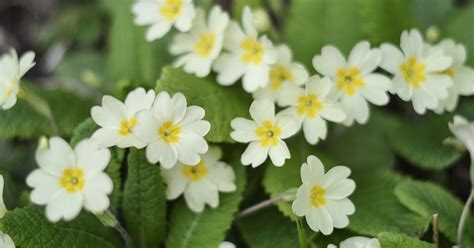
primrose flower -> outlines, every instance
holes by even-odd
[[[172,44],[170,47],[170,53],[177,55],[182,55],[173,63],[177,67],[183,67],[186,72],[195,74],[199,77],[205,77],[210,73],[212,64],[219,54],[223,45],[224,35],[229,19],[229,15],[218,6],[214,6],[211,11],[207,20],[203,11],[199,9],[192,29],[187,33],[180,33],[175,36]]]
[[[210,147],[206,154],[201,155],[201,161],[196,165],[186,165],[178,162],[177,165],[170,169],[164,169],[163,167],[161,171],[167,187],[166,194],[169,201],[177,198],[183,194],[188,207],[193,211],[198,213],[203,211],[206,203],[214,209],[219,205],[219,192],[232,192],[236,190],[235,179],[235,175],[231,166],[223,162],[219,161],[222,155],[221,149],[217,147]]]
[[[355,188],[355,182],[347,178],[351,172],[350,168],[343,166],[338,166],[331,168],[326,174],[323,165],[317,157],[311,155],[301,167],[301,175],[302,185],[298,188],[296,198],[292,205],[292,210],[294,214],[300,217],[305,217],[308,224],[312,230],[316,232],[321,231],[324,235],[328,235],[332,233],[334,228],[344,228],[348,226],[349,222],[348,215],[352,215],[355,211],[354,205],[347,197],[352,194]]]
[[[240,158],[243,165],[252,165],[253,168],[261,165],[269,155],[272,162],[275,166],[283,166],[286,159],[290,159],[290,153],[286,144],[283,140],[295,134],[298,130],[298,123],[288,114],[279,114],[275,116],[275,106],[270,100],[255,100],[250,107],[250,114],[253,120],[249,120],[244,118],[236,118],[232,120],[231,125],[234,130],[230,135],[235,141],[243,143],[250,143]]]
[[[19,61],[16,51],[12,48],[9,54],[5,54],[0,57],[0,105],[3,110],[7,110],[14,106],[17,101],[17,95],[20,89],[20,80],[24,75],[28,71],[35,65],[34,59],[35,55],[32,51],[23,54]]]
[[[157,96],[150,110],[146,110],[140,111],[137,115],[138,124],[132,128],[132,132],[147,143],[146,156],[150,163],[155,163],[160,162],[161,166],[167,169],[171,168],[179,161],[184,164],[191,165],[196,165],[201,161],[200,154],[206,153],[208,149],[207,143],[203,137],[210,131],[210,122],[202,120],[205,114],[205,110],[197,106],[191,106],[187,107],[187,103],[186,99],[182,93],[175,93],[172,98],[167,92],[161,92]]]
[[[244,90],[248,92],[254,92],[259,88],[265,87],[269,82],[269,76],[270,66],[276,62],[276,54],[269,39],[265,35],[259,38],[254,23],[253,17],[250,8],[245,6],[242,19],[243,31],[236,22],[231,21],[227,28],[224,41],[224,52],[218,57],[212,68],[218,73],[217,80],[220,85],[233,85],[239,78],[243,77],[242,81]]]
[[[99,213],[104,211],[109,207],[110,203],[108,196],[113,190],[113,184],[111,179],[104,171],[110,160],[110,151],[106,148],[100,148],[98,142],[92,139],[83,139],[73,150],[69,144],[61,138],[57,137],[52,137],[48,142],[44,137],[40,142],[40,144],[36,152],[36,160],[40,168],[35,170],[29,174],[26,180],[27,185],[33,188],[30,197],[32,202],[39,205],[46,205],[46,217],[52,222],[56,222],[62,219],[68,221],[74,219],[80,212],[83,207],[87,210],[93,213]]]
[[[326,46],[322,48],[321,55],[318,55],[313,58],[313,66],[319,73],[332,79],[335,83],[335,93],[343,107],[346,114],[346,119],[344,123],[351,126],[354,120],[361,124],[367,123],[369,116],[369,107],[367,101],[373,104],[381,106],[387,104],[389,100],[387,92],[390,87],[390,81],[386,76],[374,72],[382,59],[382,55],[379,49],[370,47],[369,41],[361,41],[352,49],[346,62],[346,60],[338,49],[332,46]]]
[[[456,115],[452,123],[449,123],[449,128],[454,135],[455,135],[456,139],[462,143],[469,152],[471,157],[471,161],[474,162],[474,122],[470,122],[465,118],[459,115]]]
[[[135,133],[132,132],[132,128],[138,124],[138,121],[135,115],[140,111],[150,109],[155,99],[155,93],[152,89],[147,92],[142,88],[138,88],[128,94],[124,103],[111,96],[104,96],[102,100],[102,106],[96,106],[91,109],[91,113],[92,119],[101,127],[91,136],[101,143],[101,147],[106,147],[117,146],[121,148],[135,147],[140,148],[145,147],[146,143],[137,137]]]
[[[13,241],[9,235],[4,233],[0,231],[0,247],[5,248],[14,248],[16,247]],[[7,211],[6,207],[4,203],[3,197],[4,183],[4,179],[2,175],[0,175],[0,219],[3,218]]]
[[[132,7],[132,11],[135,16],[134,21],[136,25],[144,26],[145,25],[150,25],[147,31],[146,36],[147,41],[153,41],[162,38],[171,28],[173,26],[181,32],[186,32],[190,30],[192,25],[192,22],[196,15],[196,12],[192,0],[137,0]]]
[[[452,112],[457,106],[460,95],[467,96],[474,94],[474,71],[472,68],[465,65],[466,57],[466,50],[464,46],[460,44],[456,44],[453,40],[447,39],[440,42],[437,46],[443,50],[444,54],[452,58],[452,63],[450,67],[440,72],[438,72],[449,76],[453,80],[453,85],[447,89],[448,95],[445,100],[441,100],[434,112],[441,113],[445,111]]]
[[[306,83],[305,89],[303,89],[293,85],[288,86],[283,90],[281,100],[282,105],[289,106],[284,112],[292,115],[303,127],[304,135],[308,143],[315,144],[321,139],[325,139],[327,132],[326,120],[337,122],[341,122],[345,120],[346,115],[339,103],[330,97],[329,96],[332,86],[332,81],[328,78],[321,78],[318,76],[312,76]]]
[[[416,29],[409,31],[404,31],[401,36],[400,46],[402,51],[390,44],[382,44],[380,48],[383,54],[383,58],[380,67],[394,75],[392,82],[392,87],[390,91],[397,94],[403,101],[412,101],[415,112],[419,114],[424,114],[427,109],[434,110],[440,102],[444,101],[448,96],[448,89],[453,83],[449,75],[440,72],[449,69],[452,63],[452,59],[444,54],[442,49],[435,47],[429,47],[425,44],[421,35]]]
[[[377,238],[371,238],[359,236],[355,236],[344,240],[344,241],[340,242],[339,247],[340,248],[381,248],[381,245]],[[332,244],[330,244],[326,247],[329,248],[336,248],[338,247]]]
[[[284,88],[288,85],[293,85],[302,86],[309,76],[308,72],[302,64],[293,61],[292,55],[291,51],[288,46],[284,45],[280,45],[276,47],[277,57],[276,63],[272,65],[269,74],[269,84],[264,88],[259,89],[252,94],[255,99],[268,99],[281,105],[281,94]]]

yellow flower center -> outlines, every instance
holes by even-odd
[[[179,141],[180,137],[181,129],[179,125],[175,125],[169,121],[167,121],[163,123],[163,125],[159,128],[158,132],[160,137],[164,142],[169,143],[175,143]]]
[[[12,79],[10,79],[8,83],[8,85],[6,89],[6,93],[5,93],[7,98],[11,96],[13,92],[13,90],[15,83],[16,80]]]
[[[184,165],[183,169],[183,174],[192,181],[197,181],[203,177],[208,173],[208,169],[205,166],[205,164],[203,160],[201,160],[197,165],[193,166],[188,165]]]
[[[164,18],[169,21],[172,21],[176,19],[180,14],[182,10],[184,3],[184,1],[182,0],[166,0],[164,5],[159,9],[159,11]]]
[[[202,33],[198,41],[195,45],[195,51],[198,56],[203,57],[208,57],[212,50],[214,46],[215,42],[215,34],[211,32],[207,33]]]
[[[85,181],[84,178],[84,174],[81,168],[68,168],[64,170],[62,178],[60,178],[59,183],[62,187],[66,189],[66,191],[71,193],[79,191],[83,189]]]
[[[276,146],[278,143],[279,136],[281,132],[281,129],[275,124],[271,121],[268,120],[264,121],[260,127],[256,129],[256,133],[257,137],[259,137],[260,141],[260,145],[263,147],[272,146]]]
[[[120,135],[125,136],[130,136],[128,135],[132,134],[131,129],[138,124],[138,120],[134,117],[133,117],[128,120],[122,120],[120,123],[120,128],[118,132]]]
[[[337,77],[336,86],[339,90],[343,91],[346,95],[350,96],[354,95],[357,91],[359,89],[364,86],[364,82],[357,67],[350,67],[348,68],[341,68],[337,70]]]
[[[455,74],[453,69],[451,68],[449,68],[443,71],[439,72],[440,74],[447,75],[452,78],[453,78]]]
[[[415,88],[419,88],[421,84],[425,82],[426,81],[426,77],[425,70],[426,66],[424,64],[418,63],[416,58],[415,57],[410,57],[405,63],[400,64],[400,69],[404,78],[404,80],[414,87]]]
[[[264,52],[264,48],[262,44],[260,44],[257,40],[250,38],[246,38],[248,39],[243,40],[240,45],[243,50],[244,50],[244,54],[241,56],[241,60],[245,63],[251,63],[258,64],[262,61]]]
[[[326,193],[326,189],[323,188],[319,186],[314,186],[311,190],[310,194],[309,195],[309,200],[312,205],[317,208],[326,204],[326,199],[325,197]]]
[[[302,95],[298,97],[298,102],[296,107],[296,111],[299,115],[303,116],[305,115],[310,118],[314,118],[318,112],[324,108],[324,104],[318,99],[317,95],[316,95],[312,93],[306,95]]]
[[[280,90],[283,84],[283,82],[292,80],[293,76],[292,72],[281,65],[278,65],[271,69],[270,74],[270,85],[271,89],[275,90]]]

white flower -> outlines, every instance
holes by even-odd
[[[253,95],[255,99],[268,99],[281,105],[281,94],[286,85],[292,84],[300,86],[307,80],[309,76],[308,72],[303,65],[299,63],[293,62],[292,53],[288,46],[284,45],[279,45],[281,46],[276,47],[277,57],[276,63],[272,65],[269,74],[269,84],[264,88],[258,89]]]
[[[283,111],[294,116],[303,127],[304,135],[308,143],[315,144],[321,139],[325,139],[327,132],[326,120],[337,122],[343,122],[346,116],[339,103],[332,99],[328,96],[332,87],[332,83],[330,79],[325,77],[321,79],[319,76],[312,76],[306,83],[305,89],[300,88],[291,84],[283,90],[281,102],[283,106],[291,106]]]
[[[381,245],[377,238],[370,238],[359,236],[355,236],[347,239],[339,243],[339,248],[381,248]],[[331,244],[326,247],[328,248],[337,248],[337,246]]]
[[[332,46],[326,46],[322,48],[321,55],[318,55],[313,58],[313,65],[316,70],[323,75],[331,78],[335,83],[335,93],[342,105],[346,114],[346,120],[343,122],[347,125],[351,125],[355,119],[358,123],[363,124],[367,122],[369,117],[369,107],[367,101],[373,104],[381,106],[387,104],[389,100],[387,92],[390,87],[390,80],[385,76],[381,74],[373,72],[378,66],[382,58],[380,50],[375,48],[370,49],[370,44],[366,41],[361,41],[352,49],[346,62],[346,60],[338,49]]]
[[[187,33],[180,33],[175,36],[173,42],[170,47],[170,52],[175,55],[181,55],[174,64],[177,67],[183,67],[186,72],[195,74],[199,77],[205,77],[210,73],[212,64],[219,54],[222,48],[223,44],[225,30],[229,21],[229,17],[227,13],[222,10],[219,6],[214,6],[211,11],[206,22],[204,11],[199,9],[192,29]]]
[[[222,242],[218,247],[219,248],[236,248],[236,247],[233,243],[226,241]]]
[[[166,195],[168,200],[173,200],[184,194],[185,201],[190,209],[195,212],[203,212],[206,203],[214,209],[219,205],[219,192],[232,192],[236,190],[235,179],[235,175],[231,166],[223,162],[219,161],[222,155],[221,149],[217,147],[210,147],[207,153],[203,154],[200,162],[196,165],[186,165],[178,162],[172,169],[166,169],[162,168],[161,172],[167,185]]]
[[[301,168],[301,176],[302,184],[298,189],[296,199],[291,206],[294,214],[301,217],[305,216],[308,224],[312,230],[316,232],[321,231],[324,235],[328,235],[332,233],[334,228],[344,228],[349,224],[349,220],[347,216],[355,213],[355,208],[352,202],[347,197],[355,190],[355,184],[353,180],[347,178],[351,172],[350,168],[343,166],[338,166],[331,168],[326,174],[323,165],[317,157],[310,155]]]
[[[135,118],[137,113],[142,110],[150,109],[155,99],[155,93],[152,89],[147,92],[142,88],[138,88],[128,94],[124,103],[111,96],[104,96],[102,100],[102,106],[96,106],[91,109],[91,115],[93,120],[101,127],[92,135],[93,138],[100,142],[101,147],[106,147],[117,146],[121,148],[135,147],[140,148],[145,147],[146,143],[140,139],[132,132],[132,128],[138,124],[138,120]]]
[[[438,48],[430,48],[425,44],[421,35],[418,31],[413,29],[410,32],[404,31],[401,36],[400,46],[402,51],[390,44],[382,44],[381,49],[383,57],[380,67],[394,75],[391,92],[397,94],[403,101],[407,101],[411,100],[415,111],[419,114],[424,114],[427,109],[435,109],[440,102],[448,97],[447,89],[453,84],[449,76],[438,72],[448,69],[452,61],[450,57],[444,55],[442,49]]]
[[[446,99],[439,102],[438,106],[435,111],[438,113],[442,113],[445,110],[451,112],[456,108],[458,103],[459,95],[469,96],[474,94],[474,71],[472,68],[465,65],[466,57],[466,50],[464,46],[460,44],[456,44],[453,40],[447,39],[440,42],[437,46],[443,50],[445,55],[447,55],[452,58],[452,63],[450,67],[441,72],[442,73],[451,77],[453,84],[452,86],[448,88],[448,95]]]
[[[147,31],[146,36],[147,41],[151,41],[162,38],[171,28],[174,25],[179,31],[184,32],[189,31],[192,25],[192,22],[196,15],[196,12],[192,0],[137,0],[132,7],[132,12],[134,13],[135,17],[134,21],[136,25],[151,25]]]
[[[275,166],[283,166],[286,159],[290,159],[290,153],[286,144],[283,140],[295,134],[298,130],[298,126],[295,120],[289,114],[279,114],[275,116],[275,106],[270,100],[255,100],[250,107],[250,114],[253,120],[249,120],[244,118],[236,118],[232,120],[231,125],[234,130],[231,134],[231,137],[238,142],[245,143],[251,142],[240,158],[243,165],[252,164],[252,168],[261,165],[269,155],[272,162]]]
[[[75,218],[80,212],[83,207],[87,210],[94,213],[99,213],[106,210],[110,204],[108,196],[113,190],[113,183],[109,176],[103,171],[107,166],[110,160],[110,151],[106,148],[100,148],[98,142],[92,139],[83,139],[73,150],[69,144],[61,138],[54,137],[49,140],[49,145],[46,140],[42,140],[36,152],[36,160],[40,168],[35,170],[28,175],[26,182],[33,190],[30,196],[32,202],[41,205],[46,205],[46,217],[52,222],[56,222],[62,219],[69,221]]]
[[[474,122],[468,122],[468,120],[461,116],[457,115],[456,115],[452,123],[449,123],[449,127],[452,133],[455,135],[456,139],[460,141],[465,147],[469,152],[471,157],[471,160],[474,164]]]
[[[5,54],[0,57],[0,105],[4,111],[14,106],[17,101],[17,95],[19,91],[20,87],[20,80],[23,75],[35,65],[34,59],[35,55],[33,52],[28,52],[22,55],[19,61],[16,51],[12,48],[9,54]]]
[[[3,175],[0,175],[0,220],[5,215],[7,211],[6,207],[4,203],[3,197],[4,185],[4,180]],[[9,235],[4,233],[0,231],[0,247],[5,248],[15,248],[15,245],[13,241]]]
[[[222,85],[233,85],[237,80],[243,76],[242,82],[244,90],[248,92],[254,92],[259,88],[265,87],[269,82],[269,77],[270,65],[275,63],[276,59],[276,54],[269,39],[265,35],[259,38],[255,27],[254,22],[250,8],[245,7],[243,13],[242,21],[243,31],[236,22],[231,21],[227,28],[224,41],[224,46],[225,52],[220,55],[214,63],[213,68],[218,74],[217,81]]]
[[[193,165],[198,164],[201,159],[199,154],[207,153],[208,147],[207,143],[203,137],[210,131],[210,122],[201,119],[205,116],[205,111],[201,107],[195,106],[191,106],[187,107],[186,99],[182,93],[177,93],[172,97],[166,92],[161,92],[157,96],[150,110],[141,111],[137,115],[138,124],[132,130],[138,137],[147,142],[146,155],[147,159],[152,163],[160,162],[163,167],[168,169],[171,168],[179,161],[184,164]]]

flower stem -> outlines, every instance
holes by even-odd
[[[30,91],[26,90],[25,88],[21,88],[18,94],[18,97],[23,100],[27,103],[36,111],[47,118],[51,126],[54,135],[59,136],[59,130],[51,110],[49,104],[42,98],[35,94]]]
[[[110,208],[105,211],[99,214],[96,214],[96,217],[106,226],[114,228],[121,236],[125,243],[125,247],[128,248],[133,248],[133,244],[131,239],[129,235],[117,219]]]
[[[303,228],[302,218],[298,218],[296,222],[297,226],[298,238],[299,238],[300,248],[307,248],[307,240],[304,229]]]
[[[296,193],[296,188],[291,188],[286,191],[280,194],[275,197],[261,202],[248,208],[243,210],[235,215],[234,218],[237,219],[241,218],[256,212],[262,209],[273,205],[281,201],[290,201],[294,200]]]
[[[432,224],[433,234],[432,236],[433,242],[438,248],[439,246],[439,215],[440,214],[436,213],[432,215]]]
[[[474,199],[474,186],[472,189],[471,187],[471,192],[469,196],[462,212],[458,226],[457,233],[457,243],[458,247],[462,247],[462,243],[463,231],[465,224],[466,221],[470,211],[471,205]]]

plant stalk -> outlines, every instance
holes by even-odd
[[[125,243],[125,247],[128,248],[133,248],[133,243],[129,235],[117,219],[111,209],[110,208],[105,211],[96,215],[96,216],[102,223],[105,226],[111,227],[115,229],[120,235],[124,241]]]
[[[458,247],[462,247],[463,232],[465,225],[465,223],[469,214],[469,212],[471,208],[472,203],[474,199],[474,188],[471,188],[471,192],[469,196],[462,212],[458,226],[457,233],[457,243]]]
[[[46,117],[50,124],[52,129],[55,136],[59,136],[60,135],[59,130],[49,105],[44,99],[37,95],[29,91],[24,88],[20,88],[20,91],[19,91],[17,96],[28,104],[36,111],[40,114]]]

